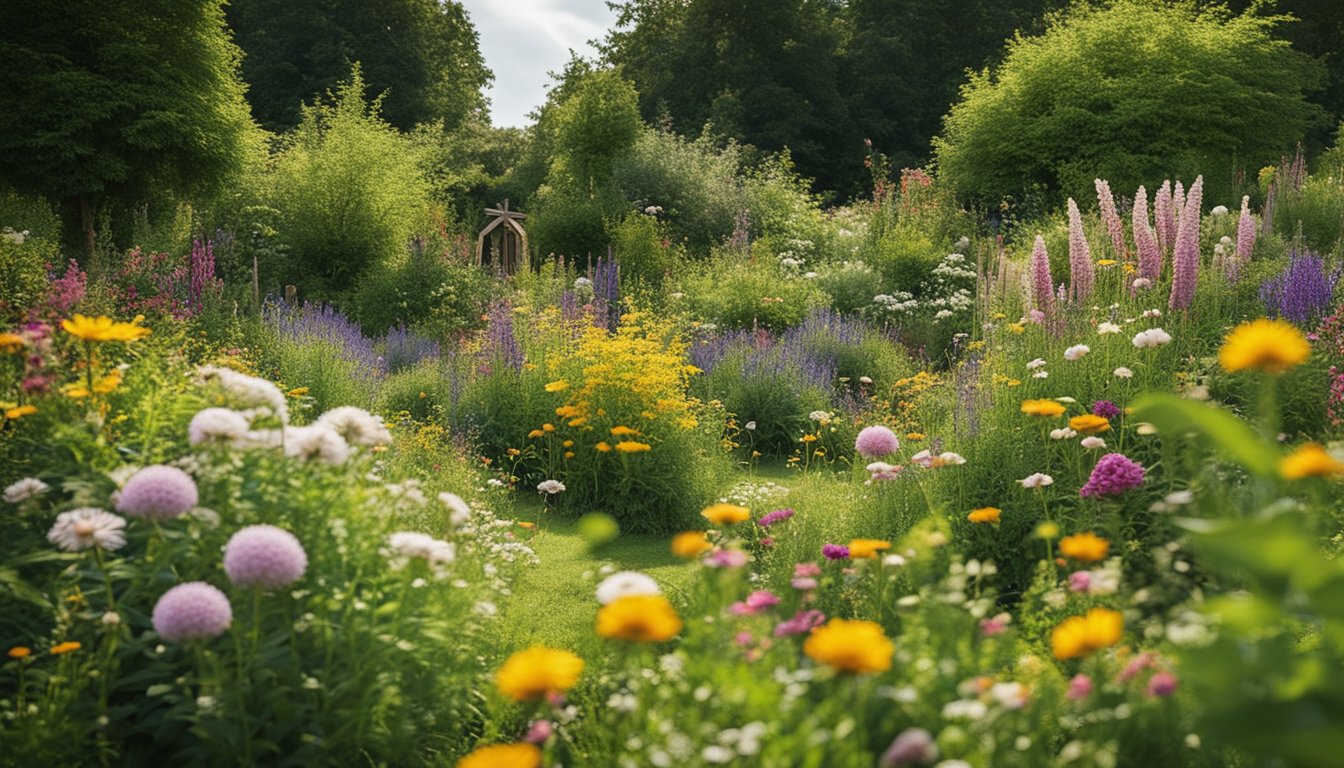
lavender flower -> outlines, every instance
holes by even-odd
[[[1328,314],[1333,303],[1334,290],[1341,273],[1340,268],[1329,272],[1320,256],[1308,251],[1299,252],[1294,249],[1289,263],[1282,273],[1265,281],[1260,288],[1260,297],[1271,317],[1282,318],[1301,326],[1308,326]]]
[[[306,554],[299,540],[291,532],[269,525],[254,525],[239,529],[229,540],[224,550],[223,567],[231,582],[236,586],[275,589],[293,584],[303,576],[308,562]]]
[[[791,518],[795,515],[795,511],[791,508],[781,508],[768,513],[760,518],[757,523],[761,528],[767,528],[777,523]]]
[[[1147,195],[1145,188],[1141,185],[1137,190],[1132,215],[1132,224],[1137,253],[1139,277],[1154,281],[1159,278],[1162,270],[1163,252],[1159,244],[1159,238],[1148,222]]]
[[[939,757],[939,749],[931,733],[923,728],[908,728],[899,734],[880,758],[879,764],[880,768],[901,768],[918,765],[930,765]]]
[[[306,346],[322,344],[352,364],[355,377],[362,382],[371,384],[386,374],[385,362],[376,352],[374,342],[363,334],[358,325],[348,319],[333,306],[322,304],[316,305],[305,302],[298,308],[288,306],[283,300],[269,302],[263,309],[263,319],[285,340]]]
[[[1183,310],[1189,307],[1194,298],[1200,262],[1199,245],[1203,181],[1200,175],[1192,185],[1179,218],[1179,227],[1173,257],[1173,279],[1169,305],[1171,310]]]
[[[1093,403],[1091,411],[1094,415],[1100,416],[1109,420],[1113,420],[1119,418],[1121,414],[1120,408],[1114,403],[1108,400],[1098,400]]]
[[[1094,180],[1098,198],[1100,211],[1102,219],[1106,226],[1111,239],[1115,258],[1121,260],[1127,259],[1128,251],[1122,222],[1116,210],[1114,197],[1108,182],[1099,178]]]
[[[438,358],[440,354],[440,346],[437,342],[414,333],[401,324],[387,331],[381,343],[382,357],[389,374],[410,368],[424,361]]]
[[[523,369],[524,357],[514,332],[512,307],[509,301],[502,301],[492,307],[488,318],[484,343],[481,350],[481,357],[487,362],[499,362],[517,371]]]
[[[1177,180],[1173,191],[1172,200],[1172,206],[1174,222],[1173,231],[1173,250],[1175,246],[1175,239],[1179,237],[1180,225],[1186,205],[1186,194],[1181,182]]]
[[[828,543],[822,546],[822,555],[827,559],[833,561],[847,559],[850,555],[848,546]]]
[[[155,465],[140,470],[130,477],[121,491],[116,506],[119,511],[130,516],[154,519],[168,519],[182,515],[197,505],[199,496],[195,482],[181,469],[164,465]]]
[[[1094,468],[1089,479],[1079,492],[1083,498],[1119,495],[1142,484],[1145,476],[1145,468],[1122,454],[1111,453],[1102,457]]]
[[[172,588],[160,597],[153,610],[152,623],[156,632],[165,640],[171,642],[180,642],[214,638],[226,632],[232,622],[232,610],[227,596],[214,586],[200,581],[180,584]]]
[[[772,632],[778,637],[792,636],[806,634],[816,627],[822,625],[826,619],[825,615],[818,609],[801,610],[792,617],[779,623]]]
[[[1094,283],[1094,268],[1079,209],[1075,201],[1069,197],[1068,204],[1070,276],[1070,285],[1069,294],[1071,303],[1080,303],[1087,300],[1092,294]]]
[[[1050,271],[1050,265],[1045,243],[1043,236],[1037,235],[1035,241],[1031,258],[1031,270],[1033,294],[1036,309],[1048,315],[1052,313],[1054,306],[1054,294],[1053,281]]]

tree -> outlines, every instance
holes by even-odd
[[[227,15],[244,52],[243,77],[249,85],[249,100],[261,125],[280,133],[299,124],[301,106],[335,87],[357,61],[362,65],[369,97],[383,96],[383,116],[390,124],[407,131],[418,124],[442,121],[445,130],[453,130],[469,116],[486,108],[481,90],[492,78],[480,54],[477,34],[460,2],[445,0],[231,0]]]
[[[1199,9],[1188,3],[1168,5],[1152,0],[1120,0],[1102,9],[1083,6],[1053,17],[1044,35],[1014,38],[999,69],[975,74],[945,120],[943,136],[936,141],[938,172],[966,196],[992,202],[1039,185],[1057,194],[1091,198],[1094,177],[1108,178],[1118,190],[1159,184],[1163,178],[1205,176],[1208,199],[1232,200],[1236,172],[1274,162],[1322,117],[1322,110],[1305,97],[1321,80],[1320,65],[1273,36],[1276,19],[1232,14],[1222,7]]]
[[[41,195],[76,214],[89,255],[95,250],[94,211],[105,201],[135,202],[164,189],[183,195],[203,195],[225,184],[240,165],[251,124],[238,71],[239,54],[226,29],[221,0],[153,0],[49,3],[44,0],[10,0],[0,5],[0,69],[8,104],[0,113],[0,178],[20,191]]]

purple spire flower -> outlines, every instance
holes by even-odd
[[[889,455],[896,452],[899,448],[899,441],[897,437],[889,428],[879,425],[865,427],[857,436],[854,449],[861,455],[870,459]]]
[[[1155,282],[1159,279],[1162,271],[1163,251],[1159,244],[1159,237],[1149,225],[1148,220],[1147,194],[1145,187],[1140,186],[1137,191],[1132,213],[1132,224],[1136,246],[1139,277]]]
[[[230,580],[236,586],[275,589],[293,584],[304,574],[307,564],[306,554],[299,540],[291,532],[269,525],[253,525],[238,530],[230,539],[225,548],[223,560],[224,569]]]
[[[1128,252],[1123,225],[1116,209],[1114,197],[1108,182],[1099,178],[1094,181],[1098,197],[1100,212],[1110,236],[1115,258],[1119,260],[1127,259]]]
[[[1111,401],[1107,400],[1098,400],[1092,404],[1092,414],[1111,420],[1118,418],[1121,414],[1121,409]]]
[[[197,505],[199,498],[197,486],[190,476],[180,469],[164,465],[154,465],[140,470],[130,478],[122,489],[116,504],[117,510],[129,516],[153,519],[170,519],[186,513]]]
[[[833,561],[847,559],[850,555],[848,546],[828,543],[822,546],[822,555],[827,559]]]
[[[1080,496],[1085,497],[1115,496],[1141,485],[1145,476],[1145,468],[1122,454],[1111,453],[1102,457],[1094,468],[1088,481],[1080,490]]]
[[[1236,261],[1232,278],[1234,282],[1239,274],[1240,267],[1250,261],[1257,235],[1257,227],[1249,209],[1249,196],[1243,196],[1242,200],[1238,226],[1236,249]]]
[[[1093,291],[1094,279],[1094,268],[1080,212],[1075,201],[1069,197],[1068,204],[1070,276],[1070,285],[1069,294],[1071,302],[1080,303],[1088,299]]]
[[[228,629],[232,620],[231,605],[226,595],[215,587],[207,583],[198,581],[180,584],[170,589],[160,597],[153,610],[152,623],[155,630],[167,642],[180,642],[218,637]]]
[[[1183,215],[1186,204],[1186,194],[1181,182],[1176,180],[1172,198],[1172,205],[1174,226],[1172,232],[1173,236],[1172,243],[1175,248],[1175,240],[1179,235],[1180,222]]]
[[[794,516],[795,512],[792,508],[781,508],[768,513],[760,518],[757,524],[763,528],[767,528],[774,524],[788,519]]]
[[[1049,260],[1043,236],[1037,235],[1035,241],[1031,258],[1031,270],[1033,293],[1036,309],[1048,315],[1053,312],[1054,302],[1054,290]]]
[[[1340,270],[1329,271],[1321,257],[1308,251],[1299,253],[1294,251],[1287,266],[1282,273],[1266,280],[1261,286],[1260,297],[1270,316],[1285,319],[1302,326],[1310,324],[1327,314],[1332,306],[1334,288],[1340,276]]]
[[[1175,214],[1170,180],[1165,180],[1155,195],[1154,204],[1155,232],[1159,248],[1164,253],[1173,247],[1175,238]]]
[[[1183,310],[1189,307],[1194,298],[1200,262],[1199,243],[1203,177],[1199,176],[1191,186],[1188,197],[1181,212],[1177,237],[1173,258],[1173,279],[1169,308],[1173,310]]]

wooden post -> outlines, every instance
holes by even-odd
[[[295,285],[286,285],[284,289],[285,300],[286,304],[292,307],[297,303],[297,290]]]

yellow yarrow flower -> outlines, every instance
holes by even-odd
[[[493,745],[478,748],[458,761],[456,768],[539,768],[542,764],[542,752],[540,748],[530,743],[520,742],[521,743]]]
[[[885,671],[891,667],[894,644],[884,634],[880,625],[870,621],[853,621],[833,618],[827,625],[814,629],[804,643],[803,650],[809,658],[843,672],[858,674]]]
[[[1059,542],[1059,552],[1065,557],[1084,563],[1096,562],[1102,560],[1107,556],[1109,549],[1109,542],[1105,539],[1097,536],[1089,531],[1064,537]]]
[[[674,638],[684,625],[675,610],[662,595],[632,595],[619,598],[604,606],[598,611],[596,630],[600,637],[638,642],[661,642]]]
[[[891,548],[891,542],[886,540],[864,539],[852,539],[848,545],[850,559],[875,559],[880,551]]]
[[[985,507],[976,509],[969,513],[967,518],[970,522],[979,524],[992,523],[999,523],[1001,518],[1001,509],[992,507]]]
[[[612,446],[604,441],[602,441],[597,443],[594,447],[597,451],[605,453],[612,451]]]
[[[1091,414],[1084,414],[1071,418],[1068,423],[1070,428],[1075,430],[1080,433],[1089,435],[1105,432],[1110,429],[1110,422],[1107,418]]]
[[[1344,475],[1344,464],[1329,453],[1317,443],[1307,443],[1281,459],[1279,466],[1280,473],[1284,478],[1292,480],[1314,477],[1326,477],[1334,475]]]
[[[551,381],[544,386],[544,391],[551,393],[560,392],[566,390],[569,386],[568,382],[563,380]]]
[[[701,515],[715,525],[729,525],[747,521],[750,517],[750,510],[745,507],[722,502],[711,505],[702,510]]]
[[[638,436],[641,434],[638,430],[625,426],[618,426],[610,428],[610,434],[617,437],[632,436]]]
[[[616,451],[622,453],[635,453],[651,451],[651,445],[635,441],[620,441],[615,446]]]
[[[1306,361],[1310,354],[1310,344],[1300,330],[1285,321],[1262,318],[1238,326],[1228,334],[1218,353],[1219,364],[1228,372],[1236,372],[1251,368],[1274,374],[1280,374]]]
[[[1032,400],[1024,400],[1021,404],[1020,409],[1022,413],[1035,416],[1050,417],[1057,417],[1063,414],[1066,409],[1064,405],[1053,400],[1045,399],[1034,399]]]
[[[1085,616],[1076,616],[1066,619],[1051,632],[1051,645],[1054,656],[1061,660],[1086,657],[1097,651],[1117,644],[1123,635],[1123,615],[1116,611],[1100,607],[1089,610]]]
[[[496,673],[496,685],[500,692],[507,697],[519,702],[539,699],[549,694],[562,693],[575,685],[584,668],[584,660],[571,652],[538,645],[515,653],[508,658]]]
[[[4,411],[4,418],[11,420],[15,420],[37,413],[38,409],[34,406],[30,404],[26,404],[8,409]]]
[[[705,531],[686,531],[675,535],[671,542],[671,551],[677,557],[685,559],[695,559],[705,552],[710,550],[714,547],[708,542]]]
[[[64,330],[82,341],[91,342],[119,341],[128,342],[136,340],[150,334],[151,330],[137,324],[144,318],[138,317],[133,323],[117,322],[106,316],[92,318],[76,313],[72,319],[63,320],[61,324]]]
[[[30,656],[32,652],[31,648],[22,646],[16,646],[9,649],[7,653],[9,658],[18,659],[22,659]]]
[[[73,641],[65,641],[51,648],[49,652],[52,655],[61,655],[78,650],[82,647],[81,643]]]
[[[8,353],[21,351],[25,346],[25,342],[23,338],[17,334],[5,332],[7,333],[0,333],[0,352],[4,352]]]
[[[543,437],[545,433],[539,429],[533,429],[527,435],[529,439],[534,439],[538,438]]]

